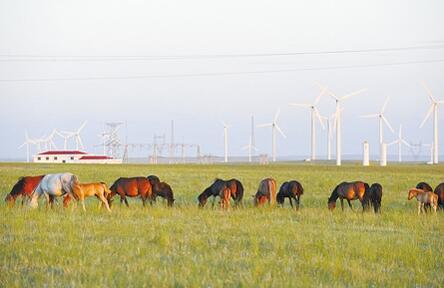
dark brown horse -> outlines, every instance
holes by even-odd
[[[434,193],[438,195],[438,205],[439,209],[444,209],[444,183],[441,183],[435,188]]]
[[[171,186],[165,182],[160,182],[160,178],[154,175],[151,175],[147,177],[148,180],[152,186],[153,194],[153,201],[155,202],[157,197],[161,197],[167,200],[168,206],[173,206],[174,201],[175,201],[173,192]]]
[[[141,177],[123,178],[124,177],[117,179],[114,183],[110,188],[111,192],[107,198],[110,205],[113,197],[117,194],[120,196],[121,203],[125,202],[126,206],[129,207],[128,200],[127,202],[127,197],[136,197],[140,196],[142,200],[144,207],[146,200],[153,201],[153,193],[152,186],[149,180],[145,177]]]
[[[220,179],[215,179],[215,181],[201,193],[198,197],[199,207],[204,207],[209,199],[207,198],[213,197],[213,207],[214,205],[214,199],[217,197],[224,199],[221,195],[225,195],[224,189],[227,188],[230,190],[230,197],[234,200],[235,206],[240,205],[242,201],[244,193],[244,189],[242,184],[239,180],[235,179],[231,179],[227,181]],[[224,203],[227,205],[229,203]]]
[[[301,195],[303,195],[304,190],[301,184],[297,181],[291,181],[287,182],[284,182],[281,186],[276,196],[277,203],[283,206],[285,201],[285,198],[288,198],[291,206],[293,208],[292,198],[293,199],[294,199],[296,203],[296,209],[299,209],[300,203],[300,199]]]
[[[370,186],[369,191],[365,193],[364,198],[364,203],[365,210],[370,209],[370,207],[373,207],[375,213],[380,213],[382,199],[383,189],[382,185],[378,183],[374,183]]]
[[[6,196],[5,200],[9,205],[13,206],[19,196],[22,199],[21,204],[23,205],[26,198],[30,199],[31,195],[41,181],[45,175],[40,175],[38,176],[26,176],[19,178],[18,182],[14,185],[10,193]]]
[[[341,207],[343,211],[344,209],[343,199],[346,199],[350,207],[353,211],[353,208],[350,201],[359,199],[364,210],[366,207],[366,202],[364,198],[365,194],[369,191],[369,186],[367,183],[360,181],[356,181],[354,182],[343,182],[336,186],[331,195],[328,199],[328,206],[329,210],[334,210],[336,206],[336,200],[339,198],[341,202]]]
[[[272,207],[276,201],[276,186],[277,188],[276,181],[272,178],[266,178],[261,181],[259,185],[257,193],[253,196],[254,198],[254,205],[257,206],[263,206],[267,201]]]

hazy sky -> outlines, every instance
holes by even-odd
[[[255,115],[257,124],[270,122],[277,108],[281,107],[280,125],[289,138],[278,140],[278,155],[307,155],[309,151],[310,131],[308,109],[289,107],[288,102],[310,102],[320,93],[315,81],[325,84],[339,96],[365,87],[368,91],[344,103],[343,124],[343,154],[361,153],[361,142],[369,139],[372,155],[377,151],[378,128],[376,119],[361,119],[358,115],[377,112],[387,97],[391,99],[387,108],[387,117],[396,130],[402,123],[407,141],[430,143],[432,138],[432,121],[427,122],[423,129],[418,128],[430,104],[425,91],[418,81],[425,80],[437,98],[444,99],[443,73],[444,69],[444,1],[275,1],[210,1],[206,0],[170,1],[66,1],[62,0],[46,1],[0,0],[0,158],[25,157],[25,150],[16,149],[23,141],[26,128],[32,137],[40,137],[53,129],[74,130],[85,120],[89,121],[83,133],[83,139],[89,151],[100,152],[98,134],[106,121],[127,121],[129,142],[151,142],[153,134],[169,133],[170,119],[176,120],[176,140],[201,144],[203,153],[223,154],[223,120],[230,124],[230,154],[245,155],[241,147],[248,143],[250,113]],[[261,57],[153,59],[143,58],[127,59],[134,56],[206,55],[289,53],[414,47],[425,46],[434,48],[375,52]],[[97,78],[221,73],[294,70],[287,72],[180,77],[93,80]],[[256,129],[256,141],[261,153],[271,153],[270,129]],[[324,96],[320,104],[321,113],[328,115],[334,111],[334,101]],[[441,146],[440,154],[444,154],[444,105],[439,117]],[[325,131],[318,130],[318,154],[325,154]],[[428,62],[405,65],[371,66],[376,65],[423,61]],[[385,134],[388,143],[396,136],[386,129]],[[349,67],[338,69],[316,69],[339,66]],[[51,56],[48,60],[27,56]],[[6,81],[26,79],[34,81]],[[35,81],[40,79],[53,79],[49,81]],[[390,147],[389,154],[396,152]]]

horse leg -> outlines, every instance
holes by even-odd
[[[111,210],[107,201],[103,194],[99,194],[99,196],[98,196],[101,201],[100,203],[99,201],[100,209],[102,206],[102,204],[104,204],[108,212],[111,212]]]
[[[298,195],[295,199],[296,203],[296,209],[299,210],[300,206],[300,199]]]
[[[344,207],[343,198],[342,197],[340,198],[341,206],[342,211],[344,211]]]
[[[348,198],[347,200],[348,204],[351,210],[354,211],[353,207],[350,200]]]
[[[421,213],[422,208],[422,204],[420,201],[418,204],[418,215],[422,214]]]
[[[292,197],[289,197],[289,200],[291,208],[295,208],[293,206],[292,200]]]

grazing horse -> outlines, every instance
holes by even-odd
[[[434,192],[437,196],[438,194],[438,205],[440,209],[444,209],[444,183],[440,183],[435,189]]]
[[[331,195],[328,199],[328,207],[331,211],[335,209],[336,205],[336,200],[340,197],[342,211],[344,211],[344,206],[343,202],[344,198],[348,201],[349,206],[353,211],[353,208],[350,201],[353,200],[359,199],[364,210],[366,206],[364,196],[369,190],[369,186],[367,183],[360,181],[353,182],[343,182],[336,186]]]
[[[300,203],[300,199],[301,195],[303,195],[304,190],[301,184],[297,181],[291,181],[287,182],[284,182],[281,186],[276,196],[277,203],[283,206],[285,201],[285,198],[288,198],[290,202],[291,207],[293,208],[292,198],[295,200],[296,204],[296,209],[299,209]]]
[[[254,205],[257,206],[263,206],[267,201],[272,207],[276,201],[276,181],[272,178],[266,178],[261,181],[259,185],[257,193],[253,196],[254,198]]]
[[[383,189],[382,185],[378,183],[373,183],[370,187],[367,193],[365,193],[364,198],[364,203],[365,210],[370,209],[371,205],[374,209],[375,214],[376,213],[380,213],[383,190]]]
[[[53,204],[53,198],[68,195],[72,198],[79,193],[79,182],[77,176],[71,173],[60,173],[58,174],[49,174],[44,176],[39,184],[34,191],[31,196],[31,200],[29,205],[34,208],[38,206],[38,198],[43,195],[47,198],[47,202],[52,208]]]
[[[75,196],[81,201],[83,210],[86,211],[84,200],[87,197],[93,196],[93,195],[97,197],[101,202],[100,204],[104,203],[106,208],[110,213],[111,211],[106,197],[110,194],[111,194],[111,192],[104,181],[99,183],[79,184],[79,189],[74,191]]]
[[[127,197],[135,197],[140,196],[144,207],[147,199],[149,199],[152,204],[153,199],[153,195],[152,186],[148,179],[144,177],[138,177],[126,178],[120,177],[122,178],[117,179],[114,183],[110,188],[111,192],[107,198],[109,204],[111,204],[113,197],[117,194],[119,194],[121,202],[125,202],[126,206],[129,207],[128,200],[127,202]]]
[[[218,195],[222,199],[221,195],[224,193],[224,189],[228,187],[226,181],[225,181],[221,179],[215,179],[215,181],[201,193],[198,197],[199,207],[203,207],[206,205],[208,198],[213,197],[218,197]]]
[[[41,175],[39,176],[28,176],[20,177],[18,181],[13,187],[10,193],[6,196],[5,200],[9,205],[13,206],[15,203],[17,198],[20,197],[22,198],[21,204],[23,205],[26,198],[30,198],[33,192],[41,181],[45,175]]]
[[[231,197],[234,201],[235,206],[242,205],[242,201],[244,194],[244,188],[242,184],[239,180],[235,179],[231,179],[225,182],[231,191]]]
[[[175,200],[171,186],[165,182],[159,182],[154,185],[152,189],[153,189],[153,198],[155,202],[158,196],[163,198],[167,200],[168,206],[172,207]]]
[[[228,187],[230,191],[230,197],[234,200],[235,206],[241,205],[244,193],[244,188],[242,184],[239,180],[235,179],[231,179],[227,181],[220,179],[215,179],[215,181],[201,193],[198,197],[199,207],[203,207],[206,205],[208,198],[213,197],[213,207],[214,205],[214,199],[221,196],[225,187]]]
[[[408,196],[408,200],[410,200],[415,197],[417,197],[416,198],[418,202],[418,215],[420,215],[422,210],[425,214],[424,204],[430,204],[432,208],[435,212],[436,214],[438,203],[438,195],[434,193],[429,191],[425,191],[421,189],[413,188],[412,187],[409,191]]]

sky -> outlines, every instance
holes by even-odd
[[[243,148],[249,141],[250,115],[254,115],[257,124],[270,122],[277,110],[281,110],[279,124],[288,138],[278,138],[278,156],[308,155],[310,151],[310,115],[308,109],[288,106],[290,102],[305,103],[312,102],[321,91],[315,83],[322,83],[339,96],[364,88],[365,92],[343,103],[343,154],[361,154],[363,141],[369,141],[371,154],[377,154],[378,124],[376,119],[362,119],[360,115],[378,112],[386,99],[390,98],[385,115],[396,131],[402,123],[405,139],[412,143],[430,143],[432,139],[432,120],[418,128],[431,103],[420,82],[425,81],[437,99],[444,99],[443,73],[444,69],[444,1],[434,1],[248,1],[171,0],[153,1],[64,1],[0,0],[0,139],[0,159],[25,159],[26,151],[17,147],[23,143],[25,130],[34,138],[49,134],[53,128],[71,131],[88,121],[81,135],[87,150],[93,153],[101,153],[99,134],[105,122],[126,121],[128,129],[120,135],[126,134],[129,143],[151,143],[154,134],[169,134],[170,120],[176,121],[175,142],[199,143],[204,154],[223,155],[223,120],[229,125],[229,155],[247,155]],[[256,145],[261,153],[271,154],[271,129],[256,128]],[[331,115],[336,107],[330,95],[323,95],[318,108],[325,115]],[[326,132],[317,127],[317,155],[326,155]],[[444,154],[444,112],[439,114],[440,155]],[[390,142],[397,136],[385,128],[385,141]],[[396,154],[394,147],[389,147],[389,154]],[[58,146],[63,146],[61,139],[56,139]],[[143,152],[134,151],[134,156]]]

